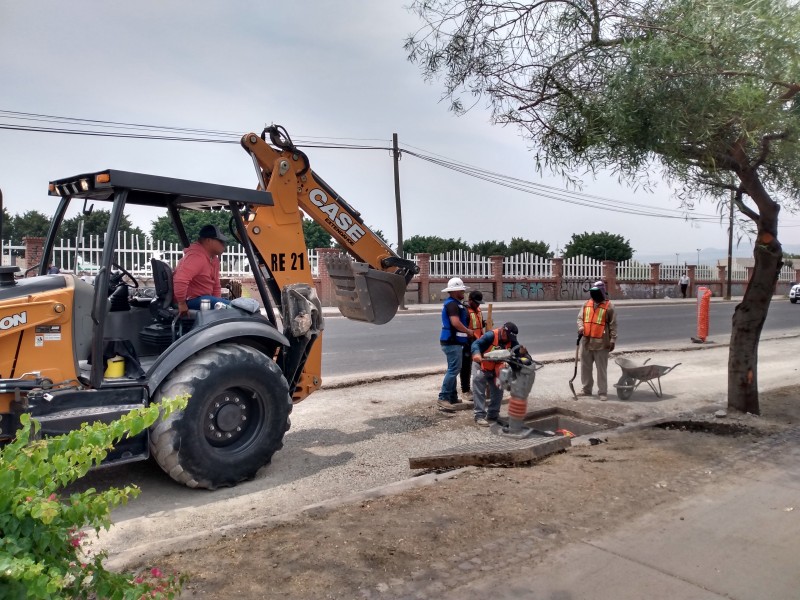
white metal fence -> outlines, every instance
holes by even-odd
[[[563,279],[579,279],[583,280],[588,279],[598,280],[603,278],[603,262],[581,255],[564,259],[563,264]]]
[[[651,276],[651,266],[647,263],[643,263],[633,260],[621,262],[616,265],[616,277],[618,281],[643,280],[649,280]]]
[[[430,276],[446,278],[454,277],[471,278],[491,278],[492,275],[490,259],[465,250],[456,250],[430,257]]]
[[[114,262],[135,274],[146,277],[151,274],[150,258],[156,257],[174,267],[184,254],[181,246],[146,237],[132,236],[119,232]],[[461,277],[466,278],[489,278],[493,276],[491,259],[468,251],[458,250],[430,257],[430,276],[437,278]],[[62,270],[91,273],[98,269],[103,247],[103,237],[91,235],[76,244],[76,240],[60,240],[54,249],[54,264]],[[503,276],[512,279],[548,279],[553,277],[553,260],[531,254],[525,253],[503,259]],[[604,263],[583,255],[563,260],[563,278],[567,280],[596,280],[604,277]],[[247,277],[250,273],[249,263],[243,248],[238,244],[229,246],[221,258],[221,277]],[[651,264],[631,260],[616,264],[616,277],[618,281],[648,281],[651,275]],[[0,240],[0,256],[2,265],[17,264],[24,267],[25,261],[20,258],[24,255],[25,247]],[[688,271],[686,264],[660,264],[659,281],[677,281],[682,274]],[[695,279],[702,281],[717,281],[720,275],[716,265],[698,265],[695,271]],[[731,275],[732,281],[747,281],[747,271],[745,267],[734,264]],[[795,268],[787,265],[783,267],[779,275],[779,281],[795,282]],[[318,256],[315,250],[308,250],[308,260],[313,275],[318,277]],[[418,264],[418,255],[407,254],[406,258]]]
[[[552,260],[543,257],[528,253],[525,253],[517,255],[503,258],[503,271],[504,277],[512,278],[527,279],[552,278]]]
[[[115,254],[114,263],[137,275],[147,277],[151,275],[150,258],[162,260],[174,268],[183,256],[183,247],[178,244],[168,243],[147,237],[133,236],[119,232]],[[62,270],[79,273],[94,274],[99,269],[103,248],[104,236],[89,236],[79,240],[59,240],[53,250],[53,263]],[[225,277],[246,277],[250,275],[250,266],[242,245],[235,244],[228,246],[220,261],[220,276]],[[2,253],[2,264],[12,264],[12,257],[24,254],[25,246],[13,246],[5,242],[0,242]],[[308,251],[308,259],[313,275],[318,276],[318,258],[316,252]]]

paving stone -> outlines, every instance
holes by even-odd
[[[551,437],[531,437],[523,439],[511,439],[498,436],[483,442],[473,443],[439,451],[428,455],[409,458],[409,465],[411,469],[432,468],[442,468],[475,465],[480,466],[500,464],[515,464],[527,462],[569,448],[571,444],[570,438],[561,436]]]

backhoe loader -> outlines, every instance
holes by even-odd
[[[335,287],[336,301],[344,317],[382,325],[393,318],[417,266],[398,256],[365,225],[360,215],[311,170],[307,156],[294,146],[283,128],[274,126],[243,136],[241,144],[253,160],[259,185],[254,190],[109,169],[51,181],[48,194],[59,201],[34,276],[18,278],[18,267],[0,267],[0,444],[13,438],[23,412],[40,421],[43,435],[56,435],[80,427],[82,422],[110,421],[136,407],[187,393],[190,398],[185,409],[161,420],[142,435],[119,443],[106,459],[105,465],[147,459],[151,454],[168,475],[185,486],[213,489],[253,478],[282,445],[292,406],[320,387],[323,319],[308,260],[302,229],[303,212],[326,229],[352,258],[334,255],[327,266]],[[228,309],[192,311],[180,315],[172,298],[172,270],[168,263],[152,258],[155,298],[138,298],[129,292],[140,285],[134,274],[115,261],[116,236],[127,206],[165,209],[184,248],[190,244],[180,217],[185,210],[227,211],[231,233],[244,248],[257,289],[257,300],[233,301]],[[72,273],[47,274],[62,221],[73,202],[88,212],[95,204],[111,209],[104,247],[92,285]],[[125,364],[118,374],[112,371],[111,360]]]

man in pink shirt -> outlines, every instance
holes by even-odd
[[[220,272],[220,257],[225,250],[228,239],[216,225],[206,225],[201,228],[197,241],[184,250],[184,256],[179,262],[175,269],[173,276],[173,296],[181,315],[187,314],[190,309],[199,311],[202,299],[209,299],[212,307],[218,302],[230,303],[221,297]]]

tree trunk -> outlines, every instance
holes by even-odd
[[[742,187],[755,202],[759,210],[756,220],[758,231],[754,246],[755,263],[751,279],[748,283],[742,302],[736,307],[733,315],[728,367],[728,409],[760,415],[757,379],[758,349],[761,334],[782,265],[782,249],[777,237],[777,228],[780,206],[774,202],[763,187],[757,174],[753,169],[740,174]]]
[[[736,306],[732,321],[732,331],[729,351],[728,374],[728,408],[760,415],[757,379],[758,347],[761,333],[768,311],[782,262],[780,252],[776,255],[768,249],[756,245],[755,252],[755,268],[741,303]]]

